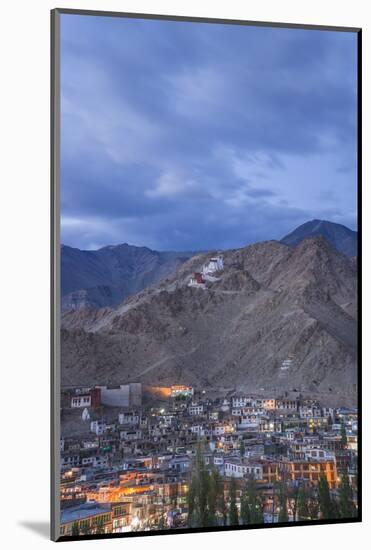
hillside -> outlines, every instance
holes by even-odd
[[[95,250],[88,251],[61,245],[61,303],[63,311],[89,307],[99,308],[106,307],[116,308],[122,301],[152,285],[157,284],[160,280],[173,272],[196,253],[192,252],[158,252],[145,247],[139,247],[126,244],[108,246]],[[349,256],[355,256],[357,252],[357,233],[341,225],[326,221],[313,220],[304,224],[282,239],[282,243],[292,247],[299,245],[304,239],[314,236],[322,236],[339,251]]]
[[[351,404],[356,402],[356,263],[337,251],[321,236],[304,240],[296,249],[275,241],[267,241],[236,250],[223,251],[224,268],[199,287],[188,287],[192,273],[202,271],[212,256],[211,252],[196,256],[181,265],[176,272],[162,279],[157,285],[129,298],[115,310],[86,308],[64,313],[62,323],[62,384],[109,383],[135,381],[160,384],[185,383],[200,387],[234,389],[274,393],[290,390],[317,395],[331,401]],[[293,360],[288,372],[282,369],[282,362],[289,357]]]

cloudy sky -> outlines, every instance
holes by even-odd
[[[62,39],[61,231],[64,244],[86,249],[125,242],[161,250],[188,250],[237,247],[261,240],[280,238],[300,224],[316,217],[356,227],[356,35],[352,33],[144,20],[73,15],[62,15],[61,31]]]

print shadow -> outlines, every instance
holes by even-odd
[[[50,537],[50,526],[49,522],[35,521],[20,521],[19,525],[37,534],[43,538],[45,538],[49,539]]]

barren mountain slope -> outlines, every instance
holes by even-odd
[[[266,392],[280,392],[291,389],[332,397],[333,401],[353,403],[356,397],[356,321],[348,312],[350,304],[355,304],[356,288],[356,270],[354,262],[334,249],[321,236],[305,241],[295,249],[274,241],[259,243],[242,249],[223,252],[224,269],[217,273],[218,280],[206,283],[206,288],[188,287],[189,278],[194,271],[200,271],[213,253],[203,254],[192,258],[160,283],[130,298],[114,311],[86,309],[64,315],[62,334],[62,383],[69,384],[139,381],[156,384],[188,383],[197,387],[234,388]],[[282,361],[292,357],[292,365],[288,372],[282,369]]]

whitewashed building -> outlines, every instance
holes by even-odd
[[[79,394],[72,396],[71,401],[71,408],[81,408],[90,407],[91,405],[91,397],[90,393],[87,393],[83,394]]]
[[[129,412],[125,412],[119,413],[118,417],[118,421],[120,425],[126,424],[133,425],[138,425],[140,422],[140,413],[136,411],[127,411]]]
[[[263,466],[260,464],[246,464],[240,461],[225,460],[224,465],[224,472],[226,477],[233,477],[238,478],[251,477],[257,480],[263,479]]]
[[[300,418],[304,419],[313,418],[318,418],[322,417],[322,411],[321,407],[304,405],[299,407],[299,412]]]
[[[232,399],[232,407],[233,409],[238,408],[249,407],[256,406],[256,404],[254,400],[250,397],[246,396],[233,396]]]
[[[218,256],[212,257],[207,264],[204,265],[202,272],[204,274],[211,274],[224,269],[224,266],[223,257],[219,255]]]
[[[198,416],[203,414],[204,410],[204,405],[202,404],[197,404],[193,403],[189,406],[188,410],[189,414],[193,416]]]
[[[90,431],[96,434],[97,435],[101,435],[105,433],[106,429],[106,423],[102,421],[96,420],[95,420],[90,423]]]

